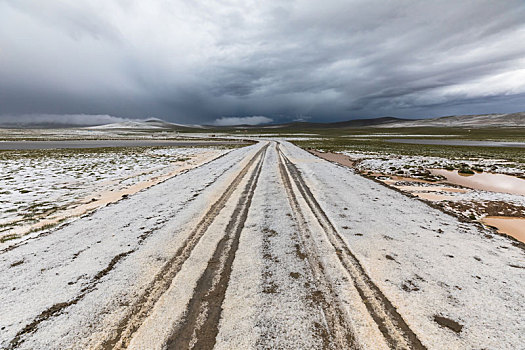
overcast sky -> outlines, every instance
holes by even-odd
[[[525,1],[466,1],[352,1],[306,0],[288,1],[254,1],[80,0],[70,1],[0,0],[0,121],[22,118],[53,118],[56,114],[73,119],[107,116],[122,118],[156,117],[180,123],[210,123],[286,121],[294,120],[331,121],[377,116],[424,117],[443,115],[525,111]]]

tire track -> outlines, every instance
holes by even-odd
[[[135,250],[125,252],[121,253],[112,258],[107,267],[97,273],[92,279],[88,285],[81,290],[79,295],[69,301],[57,303],[40,313],[33,321],[28,324],[20,331],[14,337],[9,344],[8,349],[14,349],[19,347],[24,341],[24,337],[29,334],[35,333],[41,323],[59,315],[67,308],[77,303],[82,299],[90,292],[95,289],[100,280],[112,270],[119,261],[135,251]]]
[[[280,156],[279,161],[281,169],[291,178],[314,215],[325,232],[329,241],[334,248],[341,263],[349,274],[360,296],[368,311],[391,348],[396,349],[426,349],[417,336],[409,327],[397,310],[381,291],[373,282],[367,274],[359,261],[351,251],[315,198],[296,166],[288,159],[277,144],[278,152]],[[295,195],[289,197],[292,202]]]
[[[107,267],[98,272],[94,276],[86,286],[80,290],[80,293],[70,300],[56,303],[44,310],[16,334],[9,344],[9,349],[13,349],[18,347],[24,342],[27,335],[35,333],[42,322],[45,322],[63,313],[65,309],[80,302],[86,295],[93,291],[102,278],[110,272],[115,266],[119,262],[134,252],[139,248],[136,248],[129,251],[123,252],[113,257]],[[138,237],[138,246],[142,245],[143,241],[156,231],[158,225],[168,221],[165,216],[161,221],[157,221],[156,226],[144,233]],[[198,191],[199,193],[210,186],[213,182],[225,172],[232,168],[236,163],[232,163],[219,175],[218,175]],[[229,153],[225,153],[202,164],[197,167],[184,171],[174,176],[182,175],[189,171],[208,164],[224,156]],[[52,233],[51,231],[28,239],[21,243],[26,244],[31,240],[37,239]],[[76,259],[78,255],[89,248],[88,247],[79,251],[73,255],[72,260]],[[18,247],[22,245],[11,246],[0,252],[0,254]],[[185,205],[195,199],[194,195],[185,202]],[[92,215],[97,210],[95,210],[84,216]],[[180,211],[181,208],[171,215],[172,216]],[[159,183],[166,182],[171,177]]]
[[[232,271],[232,266],[239,244],[241,233],[245,223],[265,157],[267,146],[262,149],[259,160],[243,191],[226,229],[226,234],[219,242],[204,272],[198,281],[193,295],[187,307],[184,320],[175,330],[167,342],[167,349],[212,349],[215,345],[222,310],[222,306]]]
[[[304,256],[309,266],[313,276],[317,290],[312,296],[313,301],[320,305],[321,311],[324,317],[324,330],[317,329],[316,332],[321,338],[323,345],[323,349],[358,349],[359,347],[356,341],[350,324],[345,316],[342,305],[331,283],[325,273],[323,264],[320,260],[314,240],[306,219],[291,184],[291,179],[283,162],[279,159],[279,165],[280,175],[288,196],[295,220],[299,228],[298,240],[299,238],[299,244],[295,246],[298,251],[298,255]],[[299,252],[302,246],[305,252]]]
[[[214,220],[225,206],[227,202],[242,180],[243,180],[254,163],[265,151],[268,145],[265,145],[254,155],[229,185],[216,202],[211,205],[209,209],[184,241],[181,246],[156,275],[150,284],[144,290],[142,294],[138,297],[137,302],[130,306],[126,315],[117,326],[113,336],[101,344],[98,348],[107,349],[126,348],[135,332],[150,314],[155,304],[164,293],[170,286],[173,280],[191,254],[193,250]]]

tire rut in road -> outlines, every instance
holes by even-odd
[[[325,325],[326,330],[316,330],[322,341],[324,349],[358,349],[359,347],[356,341],[350,324],[346,317],[340,300],[325,272],[311,232],[296,195],[292,188],[291,179],[283,163],[279,157],[279,168],[282,181],[287,193],[294,217],[299,227],[298,244],[297,249],[303,248],[304,252],[297,253],[303,255],[310,267],[317,292],[312,295],[314,301],[320,305],[325,321]]]
[[[25,341],[24,338],[28,335],[36,332],[40,324],[60,315],[69,307],[78,303],[88,294],[93,290],[103,277],[113,269],[115,265],[137,250],[136,248],[129,251],[121,253],[113,257],[107,266],[96,274],[85,287],[80,290],[80,293],[70,300],[56,303],[44,310],[16,334],[9,344],[9,349],[13,349],[19,347]],[[168,221],[168,217],[164,216],[156,222],[154,227],[148,230],[139,236],[137,242],[139,246],[153,233],[159,228],[157,227]],[[236,164],[232,162],[221,174],[216,176],[199,191],[199,193],[210,186],[219,177],[225,172],[232,168]],[[189,171],[208,164],[227,155],[225,153],[192,169],[184,171],[174,176],[182,175]],[[50,231],[28,239],[22,243],[25,245],[31,241],[50,235],[52,232]],[[18,244],[7,248],[1,251],[0,254],[17,248],[22,245]],[[79,254],[88,249],[89,247],[80,250],[73,255],[72,260],[75,260]],[[194,195],[183,204],[186,205],[197,197]],[[171,217],[175,216],[183,207],[182,205],[176,212],[169,215]],[[94,211],[84,216],[93,215]],[[160,182],[162,183],[172,178],[170,178]]]
[[[212,349],[215,345],[222,310],[222,306],[230,278],[233,263],[239,244],[241,233],[245,223],[261,170],[265,155],[266,146],[240,197],[238,203],[226,228],[226,234],[219,242],[204,272],[198,281],[193,295],[187,307],[184,320],[174,331],[167,343],[167,349]]]
[[[265,145],[253,156],[237,175],[222,194],[217,201],[212,204],[206,213],[191,232],[176,252],[156,275],[137,300],[129,309],[126,315],[118,325],[112,337],[103,342],[100,348],[107,349],[126,348],[135,332],[149,315],[154,307],[155,304],[170,286],[173,280],[191,254],[193,250],[212,223],[226,205],[227,202],[240,183],[245,177],[254,163],[266,149],[268,145]]]
[[[112,258],[107,267],[97,273],[91,280],[86,287],[84,287],[76,297],[68,301],[57,303],[40,313],[33,321],[28,324],[20,331],[14,337],[9,344],[8,349],[14,349],[19,347],[24,341],[24,337],[37,331],[38,328],[41,323],[59,315],[67,308],[78,303],[81,300],[90,292],[95,289],[100,280],[112,270],[119,261],[134,252],[134,250],[121,253]]]
[[[280,164],[283,170],[288,173],[312,212],[325,232],[341,263],[349,274],[353,283],[368,311],[391,348],[396,349],[426,349],[417,336],[406,323],[397,310],[381,291],[371,280],[360,263],[336,229],[317,201],[297,168],[282,151],[278,145],[278,151],[280,155]]]

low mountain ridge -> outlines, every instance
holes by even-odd
[[[302,128],[338,128],[357,127],[361,127],[374,126],[392,123],[412,121],[412,119],[405,119],[393,117],[381,117],[379,118],[361,119],[357,119],[338,122],[326,123],[297,122],[285,124],[270,126],[271,127],[291,128],[295,127]]]
[[[185,125],[168,122],[160,119],[154,118],[144,120],[131,120],[123,122],[101,125],[87,127],[86,129],[101,130],[141,130],[164,131],[173,131],[191,129],[195,127]]]
[[[428,119],[420,119],[412,121],[405,121],[397,123],[390,123],[382,125],[378,125],[378,127],[388,128],[407,127],[468,127],[472,128],[493,127],[525,127],[525,112],[517,112],[519,113],[497,114],[471,115],[447,116]]]
[[[344,121],[323,123],[319,122],[293,122],[280,124],[219,126],[213,125],[186,125],[169,122],[156,118],[152,118],[140,120],[128,120],[120,122],[100,125],[86,125],[70,124],[63,122],[8,122],[0,123],[0,127],[5,128],[82,128],[90,130],[117,130],[166,131],[196,131],[196,129],[205,130],[250,129],[332,129],[368,127],[379,128],[400,128],[423,127],[459,127],[472,128],[495,127],[525,127],[525,112],[516,112],[518,113],[496,114],[468,115],[449,116],[421,119],[407,119],[387,116],[387,117],[355,119]]]

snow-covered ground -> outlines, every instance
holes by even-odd
[[[387,153],[346,151],[339,153],[328,153],[320,151],[314,151],[316,155],[328,160],[354,168],[357,172],[377,179],[390,186],[426,201],[435,203],[445,211],[462,217],[468,220],[476,220],[482,223],[497,227],[500,233],[509,235],[525,243],[525,229],[511,222],[515,222],[516,218],[525,218],[525,190],[524,164],[492,159],[449,159],[437,157],[421,156],[410,156]],[[471,169],[473,174],[462,176],[457,169]],[[457,170],[446,170],[442,168],[451,169]],[[506,217],[509,221],[504,221]]]
[[[344,154],[357,161],[356,167],[362,172],[366,172],[370,171],[385,174],[406,176],[410,176],[418,172],[422,169],[441,168],[457,168],[463,165],[470,168],[475,167],[489,172],[525,176],[525,164],[516,163],[503,160],[491,159],[451,159],[439,157],[421,156],[411,156],[385,153],[369,152],[365,153],[359,152],[346,151],[340,153]]]
[[[445,349],[517,349],[524,344],[525,314],[525,251],[508,239],[479,228],[476,224],[460,223],[457,219],[427,205],[358,175],[348,168],[327,163],[290,146],[287,150],[309,182],[310,187],[351,248],[374,280],[401,312],[428,348]],[[463,328],[459,334],[442,329],[433,319],[434,315],[446,316],[462,324]]]
[[[185,133],[184,135],[188,137],[202,138],[203,137],[223,138],[241,140],[251,140],[255,141],[266,140],[278,140],[283,139],[289,141],[298,141],[315,140],[322,141],[323,139],[319,134],[309,133],[294,133],[290,134],[278,133],[255,133],[251,131],[247,132],[242,131],[236,132],[232,132],[224,133],[219,131],[215,132],[210,131],[206,133]]]
[[[63,214],[73,209],[89,204],[89,210],[119,199],[123,195],[131,193],[127,189],[141,190],[141,183],[146,187],[186,169],[212,159],[228,151],[212,148],[114,148],[94,151],[84,150],[9,151],[0,153],[0,165],[2,186],[0,190],[0,239],[24,234],[35,229],[34,225],[52,216],[62,218]],[[85,212],[81,211],[74,214],[78,216]]]
[[[90,127],[58,128],[28,129],[14,129],[0,128],[0,142],[22,140],[114,140],[118,139],[149,140],[162,140],[166,139],[173,140],[182,140],[190,138],[199,138],[201,139],[209,137],[212,133],[206,131],[201,133],[187,133],[177,129],[165,128],[158,124],[144,124],[133,122],[129,122],[121,124],[113,124],[100,126]],[[170,124],[176,127],[176,124]],[[187,131],[186,128],[181,130]]]
[[[286,142],[265,142],[240,148],[98,210],[75,221],[9,247],[0,245],[0,348],[111,348],[162,349],[185,348],[250,349],[284,348],[289,349],[320,348],[380,349],[397,348],[460,349],[517,349],[525,342],[524,302],[525,260],[524,246],[473,223],[465,223],[434,208],[358,174],[351,169],[322,160]]]

